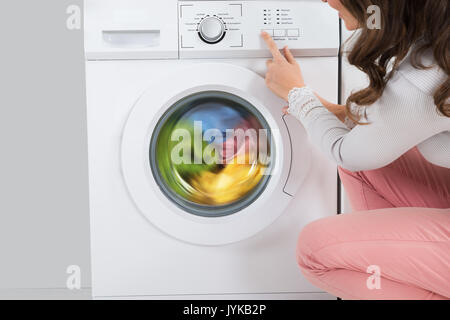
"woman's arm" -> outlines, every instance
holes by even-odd
[[[328,110],[330,112],[334,114],[340,121],[349,125],[350,125],[349,121],[346,115],[346,107],[342,105],[334,104],[321,97],[316,93],[315,94],[316,96],[321,102]],[[289,106],[288,106],[283,109],[284,114],[289,114],[288,109],[289,111]],[[353,128],[354,124],[352,124]]]
[[[435,106],[432,97],[411,86],[407,79],[398,78],[395,82],[395,87],[386,88],[382,99],[367,109],[368,120],[371,124],[357,126],[351,131],[338,117],[343,115],[342,109],[331,104],[326,108],[327,101],[320,101],[312,91],[303,96],[303,92],[295,92],[294,88],[307,92],[300,67],[288,49],[284,49],[286,58],[281,54],[276,45],[269,35],[263,35],[275,59],[268,62],[268,71],[266,79],[267,86],[275,93],[290,103],[288,111],[302,122],[312,142],[340,166],[351,171],[373,170],[386,166],[417,145],[441,132],[448,130],[448,123],[443,117],[437,122]]]
[[[353,172],[372,170],[384,167],[391,163],[408,151],[442,132],[448,130],[449,120],[444,117],[437,117],[433,98],[425,93],[415,88],[399,74],[385,90],[382,98],[366,110],[364,121],[368,121],[369,125],[358,125],[351,131],[337,119],[335,115],[328,111],[310,89],[306,87],[299,89],[294,89],[289,96],[289,112],[303,124],[312,142],[317,146],[340,166]]]

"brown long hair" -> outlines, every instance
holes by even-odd
[[[392,77],[399,65],[414,45],[411,55],[412,65],[418,69],[426,69],[430,67],[422,64],[420,59],[425,50],[432,50],[436,62],[444,71],[447,75],[447,80],[434,92],[434,101],[439,113],[450,118],[450,105],[448,100],[450,93],[450,82],[449,78],[450,68],[450,0],[341,0],[342,4],[358,21],[361,28],[361,34],[355,42],[348,56],[349,63],[368,75],[370,82],[369,87],[353,94],[347,99],[347,114],[353,120],[359,123],[361,117],[351,107],[354,103],[358,106],[370,106],[381,97],[388,82]],[[371,14],[367,13],[368,9],[372,5],[379,6],[381,13],[381,29],[369,29],[367,22]]]

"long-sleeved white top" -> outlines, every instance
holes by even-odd
[[[450,118],[439,113],[433,99],[434,92],[442,85],[447,78],[446,74],[438,65],[426,70],[419,70],[412,67],[409,56],[401,64],[398,70],[388,84],[381,98],[373,105],[363,109],[364,116],[362,120],[371,124],[365,125],[358,125],[352,128],[344,124],[332,113],[325,108],[315,96],[307,98],[302,94],[296,94],[299,89],[294,89],[289,96],[289,112],[301,121],[309,135],[311,141],[327,154],[340,166],[353,172],[377,169],[388,165],[414,147],[418,147],[424,158],[435,165],[450,168]],[[432,53],[426,53],[422,58],[422,62],[427,66],[434,64]],[[309,108],[304,109],[309,103]]]

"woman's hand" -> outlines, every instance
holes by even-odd
[[[289,92],[294,88],[304,87],[305,85],[301,69],[299,65],[288,48],[284,48],[284,57],[280,52],[276,44],[272,38],[268,33],[264,32],[263,31],[262,36],[272,54],[273,59],[267,61],[267,65],[266,84],[269,89],[281,98],[288,102]]]

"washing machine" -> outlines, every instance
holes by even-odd
[[[260,36],[262,29],[272,34],[280,48],[288,45],[301,64],[307,83],[331,101],[338,101],[339,21],[335,13],[319,1],[188,1],[166,0],[87,0],[85,4],[85,35],[92,273],[93,297],[99,299],[329,299],[333,298],[310,284],[301,274],[297,265],[295,253],[299,231],[311,221],[337,214],[338,186],[336,166],[309,143],[306,132],[297,120],[282,113],[285,103],[266,88],[264,78],[267,58],[271,57]]]

